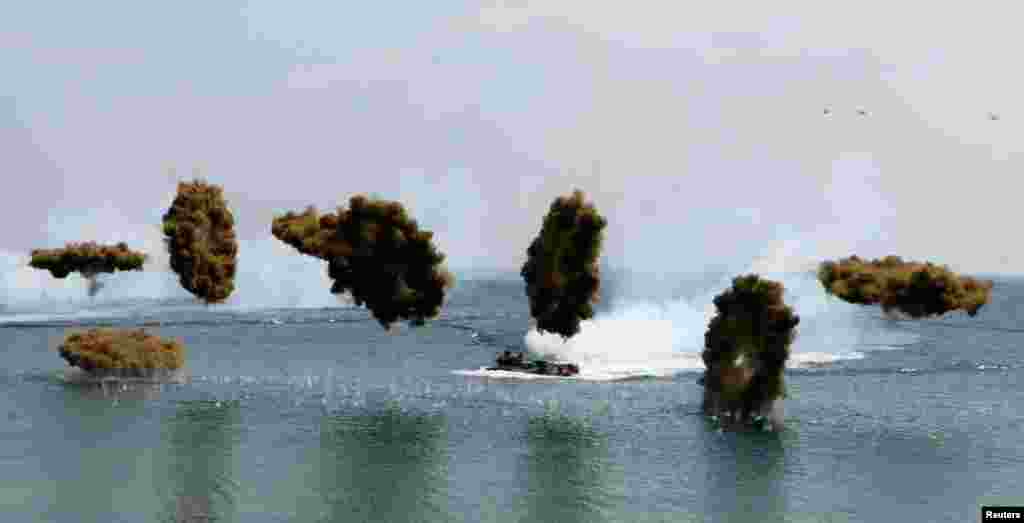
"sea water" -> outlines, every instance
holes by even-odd
[[[1024,300],[1024,280],[997,279],[992,301],[975,319],[959,314],[919,322],[886,320],[878,311],[827,299],[810,274],[779,275],[802,321],[787,374],[786,429],[770,434],[722,432],[700,413],[700,352],[712,297],[729,283],[718,277],[691,283],[680,295],[651,298],[612,289],[598,312],[569,343],[530,330],[522,282],[513,274],[459,280],[440,317],[419,329],[400,326],[387,333],[364,311],[328,297],[300,293],[259,301],[251,290],[245,302],[207,308],[177,294],[149,300],[138,289],[111,279],[94,300],[84,296],[84,282],[67,281],[47,294],[22,285],[0,311],[0,346],[6,362],[0,373],[0,513],[4,522],[155,521],[467,521],[635,522],[672,521],[975,521],[981,504],[1024,505],[1024,429],[1021,348],[1024,332],[1015,315]],[[100,325],[141,326],[185,342],[188,379],[181,382],[115,385],[70,381],[55,348],[68,330]],[[525,350],[578,362],[583,370],[577,378],[538,378],[484,370],[501,350]]]

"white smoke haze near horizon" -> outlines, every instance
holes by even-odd
[[[614,304],[609,312],[596,315],[594,319],[581,322],[581,332],[567,341],[552,333],[543,333],[531,328],[524,337],[524,349],[537,356],[578,363],[581,368],[579,379],[604,381],[643,376],[668,377],[678,373],[705,369],[701,356],[707,324],[715,312],[712,298],[732,284],[730,277],[724,279],[710,291],[694,298],[653,302],[631,299]],[[864,358],[867,351],[891,349],[915,342],[919,336],[909,332],[895,332],[865,329],[864,309],[827,296],[814,276],[807,273],[763,273],[762,276],[783,283],[786,289],[785,300],[801,318],[787,368],[802,368]],[[487,375],[496,371],[475,371]]]
[[[204,304],[181,287],[177,275],[166,268],[150,269],[147,264],[142,271],[125,271],[98,275],[103,285],[95,297],[87,296],[87,281],[75,272],[63,279],[53,278],[49,272],[28,267],[28,254],[0,252],[0,287],[1,305],[9,312],[25,312],[62,314],[86,314],[93,308],[142,302],[150,303],[171,302],[205,308]],[[276,240],[249,241],[243,239],[239,244],[239,263],[235,281],[235,290],[224,303],[211,306],[213,310],[242,312],[252,310],[283,308],[318,308],[351,306],[350,300],[330,293],[332,281],[328,278],[325,262],[278,247]]]
[[[95,241],[102,244],[126,242],[130,248],[144,253],[148,256],[142,271],[122,271],[98,276],[103,285],[94,298],[86,294],[86,281],[76,272],[63,279],[53,278],[49,272],[28,267],[29,253],[0,252],[0,289],[4,298],[0,305],[16,311],[71,313],[79,309],[136,301],[167,301],[200,304],[199,300],[183,289],[169,265],[169,257],[160,224],[162,216],[173,200],[174,192],[164,197],[166,205],[151,212],[150,223],[134,226],[111,201],[88,209],[65,209],[50,215],[46,229],[46,248],[61,247],[71,241]],[[326,262],[301,254],[273,237],[253,240],[239,240],[238,266],[234,291],[223,304],[214,305],[215,309],[239,311],[270,308],[316,308],[348,305],[347,299],[330,294],[331,281],[327,275]]]

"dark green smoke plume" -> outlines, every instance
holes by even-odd
[[[568,338],[578,333],[580,322],[593,317],[593,305],[597,302],[600,281],[598,264],[606,221],[595,209],[593,205],[584,201],[584,194],[576,189],[570,197],[559,197],[552,204],[545,218],[539,235],[533,241],[527,251],[528,258],[520,272],[525,281],[531,316],[536,320],[536,328]]]
[[[234,218],[223,197],[223,189],[219,186],[198,180],[191,182],[179,182],[177,196],[163,218],[163,230],[170,257],[171,268],[178,274],[182,287],[207,303],[219,303],[227,299],[233,291],[238,245],[234,230]]]
[[[94,328],[83,332],[75,332],[68,334],[58,349],[60,356],[73,366],[77,366],[87,371],[119,370],[128,371],[144,377],[146,371],[157,369],[179,369],[184,363],[184,348],[178,340],[164,340],[141,329],[120,329]]]
[[[434,233],[419,229],[417,222],[409,217],[401,203],[356,195],[349,200],[349,209],[339,208],[336,214],[320,214],[311,206],[301,213],[291,212],[273,219],[271,230],[274,236],[304,254],[326,260],[328,264],[328,274],[334,281],[330,292],[337,294],[349,292],[357,305],[365,305],[386,330],[397,320],[408,320],[414,325],[423,325],[425,321],[438,315],[447,291],[453,285],[454,277],[442,267],[445,257],[432,242]]]
[[[954,310],[963,310],[973,317],[989,300],[993,282],[955,275],[948,267],[926,263],[903,261],[900,257],[892,256],[869,261],[853,256],[835,262],[827,261],[819,265],[818,278],[826,292],[850,303],[866,305],[880,304],[886,313],[898,311],[915,318],[941,315]]]
[[[732,286],[714,298],[716,314],[711,320],[705,335],[705,349],[701,355],[707,368],[705,375],[705,410],[708,410],[708,391],[720,397],[724,410],[738,412],[745,415],[755,412],[767,402],[784,397],[785,393],[783,374],[785,364],[790,355],[789,348],[795,338],[799,317],[783,302],[784,288],[782,284],[752,274],[734,278]]]
[[[100,273],[112,273],[116,271],[141,270],[146,259],[144,254],[130,250],[124,242],[111,246],[91,242],[75,243],[67,243],[64,248],[48,249],[36,249],[31,252],[31,259],[29,263],[31,267],[50,271],[53,276],[60,279],[67,277],[72,272],[78,272],[89,281],[89,296],[95,295],[99,288],[96,276]]]

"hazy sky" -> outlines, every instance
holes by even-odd
[[[697,270],[710,266],[745,266],[756,257],[772,267],[825,256],[898,254],[948,263],[963,271],[1024,272],[1024,242],[1019,242],[1024,144],[1024,71],[1017,65],[1024,40],[1012,2],[718,2],[558,0],[474,3],[434,2],[15,2],[5,6],[0,25],[0,168],[6,188],[0,249],[21,250],[55,241],[53,229],[66,220],[89,220],[91,206],[103,207],[91,226],[130,239],[151,234],[174,189],[171,166],[183,177],[198,167],[210,181],[224,185],[243,239],[268,238],[271,214],[311,203],[328,208],[361,191],[406,201],[458,267],[518,267],[551,199],[577,185],[589,193],[610,220],[606,253],[613,264],[653,270]]]

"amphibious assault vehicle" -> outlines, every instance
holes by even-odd
[[[564,376],[573,376],[579,374],[579,367],[572,363],[564,363],[552,362],[545,360],[527,360],[522,352],[513,355],[510,351],[504,351],[504,353],[498,355],[496,359],[496,366],[488,368],[487,370],[496,370],[516,372],[521,372],[541,375]]]

